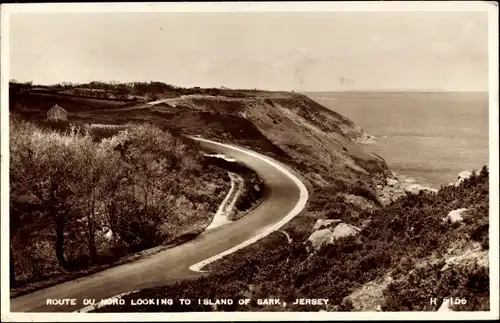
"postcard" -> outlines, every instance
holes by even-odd
[[[484,2],[281,2],[1,4],[1,135],[2,321],[182,321],[422,319],[498,319],[498,3]]]

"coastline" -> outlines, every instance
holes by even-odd
[[[422,191],[437,193],[441,187],[452,185],[456,186],[466,179],[470,177],[474,171],[466,169],[458,172],[454,181],[447,183],[443,182],[436,188],[429,184],[403,173],[394,171],[390,168],[391,176],[385,177],[375,177],[376,189],[376,193],[383,205],[389,204],[407,193],[418,194]],[[377,143],[377,137],[370,134],[356,124],[355,127],[359,134],[356,138],[353,139],[354,141],[378,157],[384,158],[369,150],[369,145]]]
[[[397,172],[390,169],[391,176],[385,177],[375,177],[376,189],[376,193],[383,205],[388,205],[407,193],[418,194],[422,191],[437,193],[440,188],[435,188],[428,184],[414,178],[403,173]],[[364,148],[368,148],[368,145],[376,143],[377,138],[364,130],[359,125],[355,125],[356,129],[361,134],[353,140]],[[456,185],[461,182],[464,178],[468,178],[472,172],[467,170],[459,172],[457,182],[446,183],[442,183],[441,186],[452,185]],[[377,156],[383,158],[372,152],[371,153]]]
[[[419,183],[413,178],[407,177],[403,174],[399,174],[393,171],[391,171],[392,176],[383,178],[378,178],[375,180],[376,184],[376,189],[377,195],[381,201],[382,205],[387,205],[408,193],[415,194],[419,194],[420,191],[432,192],[434,193],[438,192],[438,189],[426,186]]]

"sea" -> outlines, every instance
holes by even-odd
[[[363,144],[364,148],[383,157],[391,170],[403,178],[431,188],[438,188],[442,185],[446,185],[457,180],[458,173],[464,170],[480,170],[483,165],[488,165],[489,154],[488,125],[488,92],[317,92],[305,94],[320,104],[349,118],[371,135],[376,136],[373,143]]]

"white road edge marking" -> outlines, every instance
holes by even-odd
[[[290,236],[287,232],[283,230],[279,230],[279,232],[283,233],[286,237],[289,244],[293,243],[292,242],[292,240]]]
[[[235,188],[236,187],[234,178],[230,175],[229,175],[231,183],[231,187],[223,201],[221,203],[216,213],[212,219],[211,223],[206,227],[205,231],[218,227],[231,222],[231,221],[227,220],[227,214],[225,214],[224,209]],[[239,196],[236,195],[234,199],[235,199]],[[228,174],[232,174],[229,171]]]
[[[234,195],[232,199],[227,207],[225,211],[225,215],[226,219],[228,219],[235,207],[235,205],[238,200],[238,199],[242,192],[244,185],[244,181],[242,177],[235,173],[231,173],[231,175],[235,184],[235,187],[238,186]],[[228,223],[234,222],[231,220],[227,220],[227,224]]]
[[[85,313],[98,309],[107,305],[113,301],[111,300],[116,300],[120,299],[124,296],[134,293],[138,292],[140,290],[135,290],[135,291],[123,293],[106,299],[104,299],[99,302],[95,304],[90,305],[78,310],[74,311],[74,313]]]
[[[292,180],[299,188],[300,192],[300,196],[298,201],[294,208],[282,219],[273,225],[267,227],[261,232],[249,239],[223,252],[188,267],[190,270],[196,272],[206,272],[201,269],[211,263],[248,246],[272,233],[280,228],[291,220],[303,210],[308,199],[308,192],[306,187],[302,181],[285,168],[270,158],[250,150],[246,150],[227,144],[225,144],[202,138],[192,136],[191,139],[207,142],[241,152],[266,162],[280,171]]]
[[[229,162],[236,162],[236,159],[230,158],[226,156],[223,154],[204,154],[204,156],[213,157],[223,159]]]

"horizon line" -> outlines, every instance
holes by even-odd
[[[163,81],[154,80],[148,81],[118,81],[114,80],[108,81],[97,80],[85,82],[69,81],[61,81],[54,83],[44,84],[31,81],[21,81],[14,78],[8,81],[10,83],[27,83],[32,82],[32,86],[54,86],[58,84],[70,83],[71,84],[78,85],[89,84],[93,82],[112,84],[113,83],[123,84],[132,83],[146,83],[157,82],[166,84],[175,88],[196,88],[207,89],[211,88],[215,89],[238,90],[249,90],[285,92],[306,93],[320,93],[343,92],[365,92],[363,93],[372,92],[383,92],[387,93],[394,92],[415,92],[438,93],[462,92],[463,93],[488,93],[489,89],[483,90],[453,89],[397,89],[392,88],[386,89],[348,89],[344,90],[340,89],[305,90],[285,89],[270,89],[254,87],[230,87],[222,85],[216,86],[200,86],[195,84],[188,86],[181,86]],[[17,82],[12,82],[14,80]]]
[[[471,93],[472,92],[481,92],[488,93],[490,90],[464,90],[456,89],[444,90],[422,89],[356,89],[354,90],[313,90],[315,91],[308,90],[304,91],[300,91],[300,93],[317,93],[340,92],[432,92],[436,93],[463,92]]]

